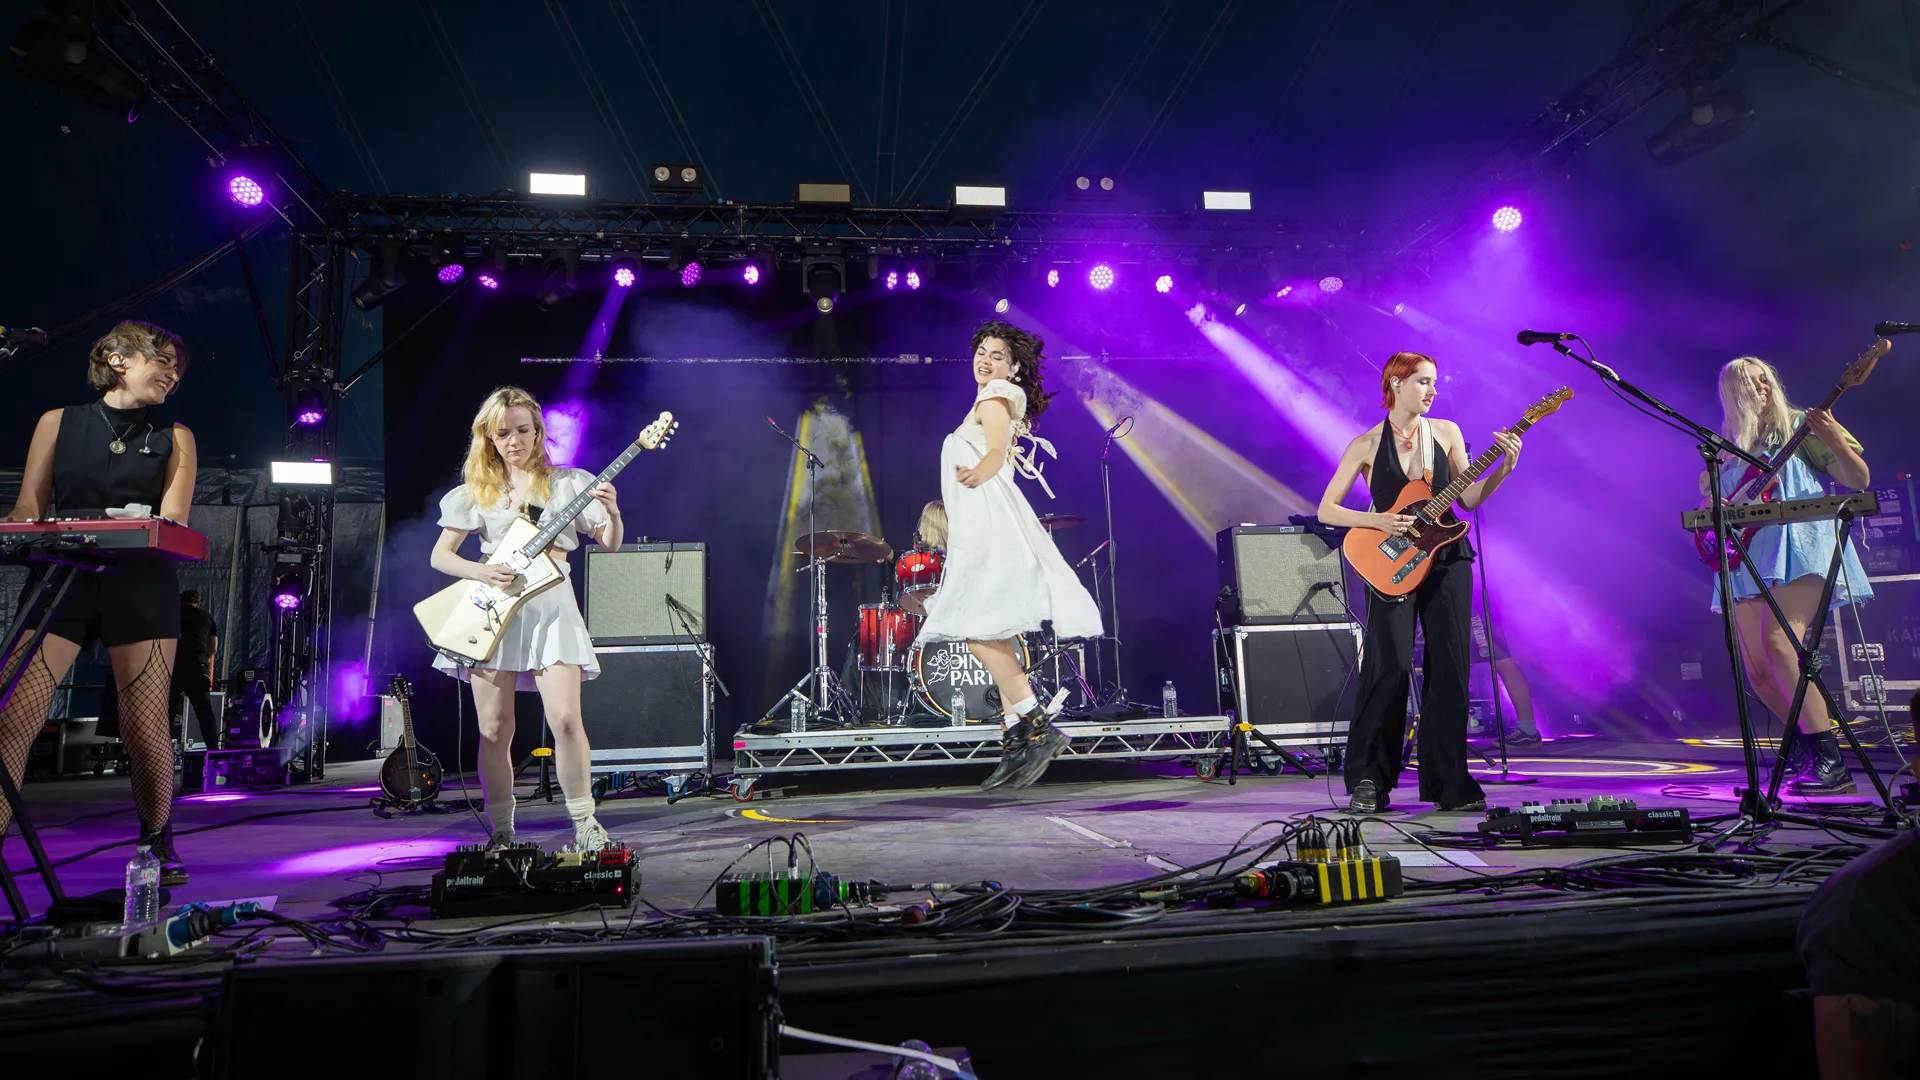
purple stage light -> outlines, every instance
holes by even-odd
[[[697,285],[700,280],[702,272],[700,264],[696,261],[690,261],[681,269],[680,278],[682,285],[689,288]]]
[[[1275,294],[1276,298],[1285,298],[1292,292],[1293,286],[1289,284],[1282,287]]]
[[[1049,287],[1057,287],[1060,281],[1060,271],[1056,268],[1051,268],[1047,271],[1046,278],[1046,282]]]
[[[626,266],[616,267],[613,273],[613,278],[615,285],[621,288],[629,288],[634,284],[637,278],[633,268]]]
[[[742,270],[742,280],[746,285],[753,286],[758,284],[761,278],[761,271],[757,264],[748,263]]]
[[[228,193],[231,200],[238,205],[251,208],[260,205],[264,200],[264,189],[260,183],[245,175],[235,175],[228,182]]]
[[[884,281],[884,286],[888,291],[892,291],[896,289],[899,283],[900,276],[898,270],[889,270],[886,275]]]
[[[922,279],[920,274],[917,269],[910,269],[905,276],[905,284],[909,290],[916,290],[920,288],[922,283]]]
[[[276,608],[284,612],[295,610],[300,606],[301,598],[296,592],[287,591],[275,592],[273,599]]]
[[[324,419],[324,413],[319,410],[310,409],[297,413],[296,422],[304,426],[314,426],[320,424]]]
[[[1495,229],[1503,233],[1510,233],[1516,229],[1522,224],[1523,216],[1517,208],[1510,206],[1503,206],[1492,215],[1492,224]]]
[[[1333,275],[1328,275],[1319,280],[1318,286],[1321,290],[1329,294],[1338,293],[1344,286],[1344,282],[1340,277]]]
[[[1154,285],[1157,292],[1164,294],[1170,292],[1173,286],[1173,280],[1170,275],[1163,274],[1156,279]],[[1097,285],[1096,283],[1096,287],[1104,287]]]
[[[493,273],[487,272],[483,272],[478,275],[477,280],[480,285],[489,290],[497,290],[500,286],[500,280]]]
[[[455,263],[441,267],[437,273],[438,280],[444,284],[452,284],[461,280],[466,272],[463,265]]]
[[[1115,273],[1110,265],[1103,263],[1098,263],[1089,271],[1088,280],[1092,288],[1103,291],[1110,288],[1115,283]]]

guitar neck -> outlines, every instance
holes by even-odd
[[[403,727],[402,737],[404,746],[410,753],[414,751],[416,743],[411,714],[411,701],[409,696],[400,696],[399,701]]]
[[[1731,497],[1736,500],[1751,499],[1775,477],[1784,466],[1798,451],[1812,430],[1804,417],[1786,443],[1771,457],[1768,469],[1741,486]],[[1836,383],[1826,396],[1815,408],[1829,411],[1845,391],[1845,383]]]
[[[1480,455],[1472,460],[1464,471],[1433,497],[1429,504],[1429,514],[1435,521],[1447,512],[1470,485],[1498,460],[1502,452],[1496,442]],[[1532,426],[1532,421],[1524,416],[1509,429],[1516,437]]]
[[[596,476],[593,482],[572,500],[557,511],[550,512],[536,536],[523,547],[522,553],[530,558],[546,550],[560,532],[573,522],[593,499],[593,493],[600,484],[610,482],[643,451],[641,444],[636,440],[617,458]]]

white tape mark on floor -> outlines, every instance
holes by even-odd
[[[1107,847],[1117,849],[1133,849],[1131,842],[1110,837],[1061,817],[1050,816],[1046,819]],[[1184,869],[1176,864],[1155,855],[1143,853],[1143,860],[1149,865],[1163,871],[1176,871]],[[1181,875],[1184,879],[1198,876],[1190,872]]]
[[[1462,851],[1449,851],[1444,854],[1424,849],[1410,850],[1388,850],[1383,853],[1398,858],[1404,867],[1419,867],[1428,868],[1452,866],[1458,867],[1463,866],[1482,868],[1490,865],[1477,855]]]

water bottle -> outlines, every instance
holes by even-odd
[[[796,691],[791,691],[789,697],[789,733],[795,734],[807,732],[807,715],[809,710],[810,702]]]
[[[123,912],[123,928],[127,930],[138,929],[157,921],[159,914],[159,882],[161,871],[161,862],[148,845],[142,844],[137,846],[135,854],[125,866],[125,896]]]
[[[948,703],[950,718],[950,726],[960,727],[965,725],[968,714],[968,705],[964,690],[956,685],[951,691]]]
[[[1177,690],[1170,680],[1165,683],[1162,694],[1162,718],[1174,718],[1179,716],[1177,700]]]

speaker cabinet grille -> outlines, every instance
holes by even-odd
[[[711,700],[704,673],[702,651],[711,656],[710,646],[678,645],[595,647],[602,674],[582,685],[582,716],[592,746],[591,767],[597,771],[639,767],[688,771],[710,767]]]
[[[1337,542],[1297,526],[1242,526],[1222,530],[1217,536],[1220,582],[1228,591],[1223,616],[1228,624],[1250,625],[1345,622],[1352,618],[1346,609],[1346,590],[1344,563]]]
[[[1216,657],[1219,664],[1221,707],[1280,743],[1329,745],[1344,739],[1361,658],[1362,628],[1356,623],[1252,627],[1230,626],[1224,639],[1215,633]]]
[[[648,645],[679,644],[707,640],[706,615],[707,598],[706,545],[701,543],[648,543],[624,545],[618,550],[589,549],[585,562],[585,619],[596,645]],[[666,601],[669,595],[685,610],[685,623]]]

